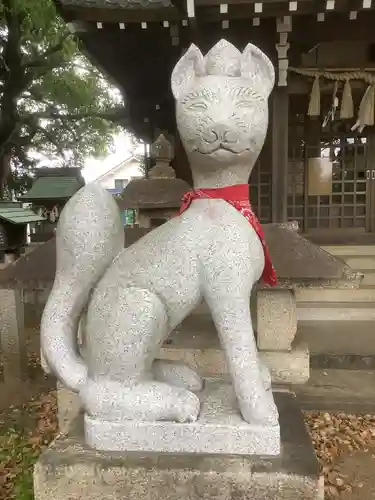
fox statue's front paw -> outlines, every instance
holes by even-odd
[[[250,424],[271,426],[278,425],[279,415],[277,407],[274,401],[272,391],[265,389],[263,385],[259,385],[256,390],[252,393],[251,398],[244,400],[239,399],[241,413],[245,421]]]
[[[195,422],[198,418],[200,411],[200,400],[196,395],[189,391],[185,391],[181,394],[176,406],[176,420],[181,423]]]
[[[173,386],[183,388],[195,392],[199,392],[203,390],[204,386],[204,380],[192,369],[183,363],[173,361],[156,359],[153,363],[152,370],[155,380],[169,384]]]

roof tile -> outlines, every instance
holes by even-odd
[[[29,191],[23,196],[19,198],[24,201],[28,200],[45,199],[70,199],[82,186],[81,182],[75,177],[53,177],[41,177],[36,180]]]

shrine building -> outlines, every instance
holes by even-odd
[[[260,47],[275,64],[276,84],[270,99],[270,124],[265,146],[249,180],[252,205],[262,223],[297,221],[302,234],[320,245],[375,245],[375,136],[374,132],[375,84],[375,4],[373,0],[100,0],[56,0],[58,11],[82,42],[82,48],[90,58],[124,93],[127,115],[123,125],[150,144],[162,133],[174,143],[174,157],[172,164],[179,178],[191,183],[191,176],[186,157],[176,133],[173,98],[170,87],[170,76],[174,65],[192,42],[205,54],[219,39],[226,38],[242,51],[249,41]],[[375,286],[375,258],[370,281]]]

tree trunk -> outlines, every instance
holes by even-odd
[[[11,171],[10,165],[11,155],[8,153],[4,153],[0,155],[0,200],[4,200],[5,190],[7,185],[7,181]]]

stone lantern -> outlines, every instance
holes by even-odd
[[[164,134],[161,134],[156,141],[152,144],[151,149],[151,156],[156,162],[149,172],[149,178],[154,179],[176,178],[174,169],[170,165],[174,155],[173,147],[171,143],[165,138]]]
[[[151,153],[152,157],[155,161],[155,165],[150,169],[148,179],[133,179],[126,187],[118,201],[121,210],[132,209],[137,210],[137,218],[139,226],[145,228],[153,228],[162,224],[178,213],[182,196],[190,189],[189,183],[177,178],[174,169],[169,165],[174,155],[173,146],[162,133],[151,146]]]

